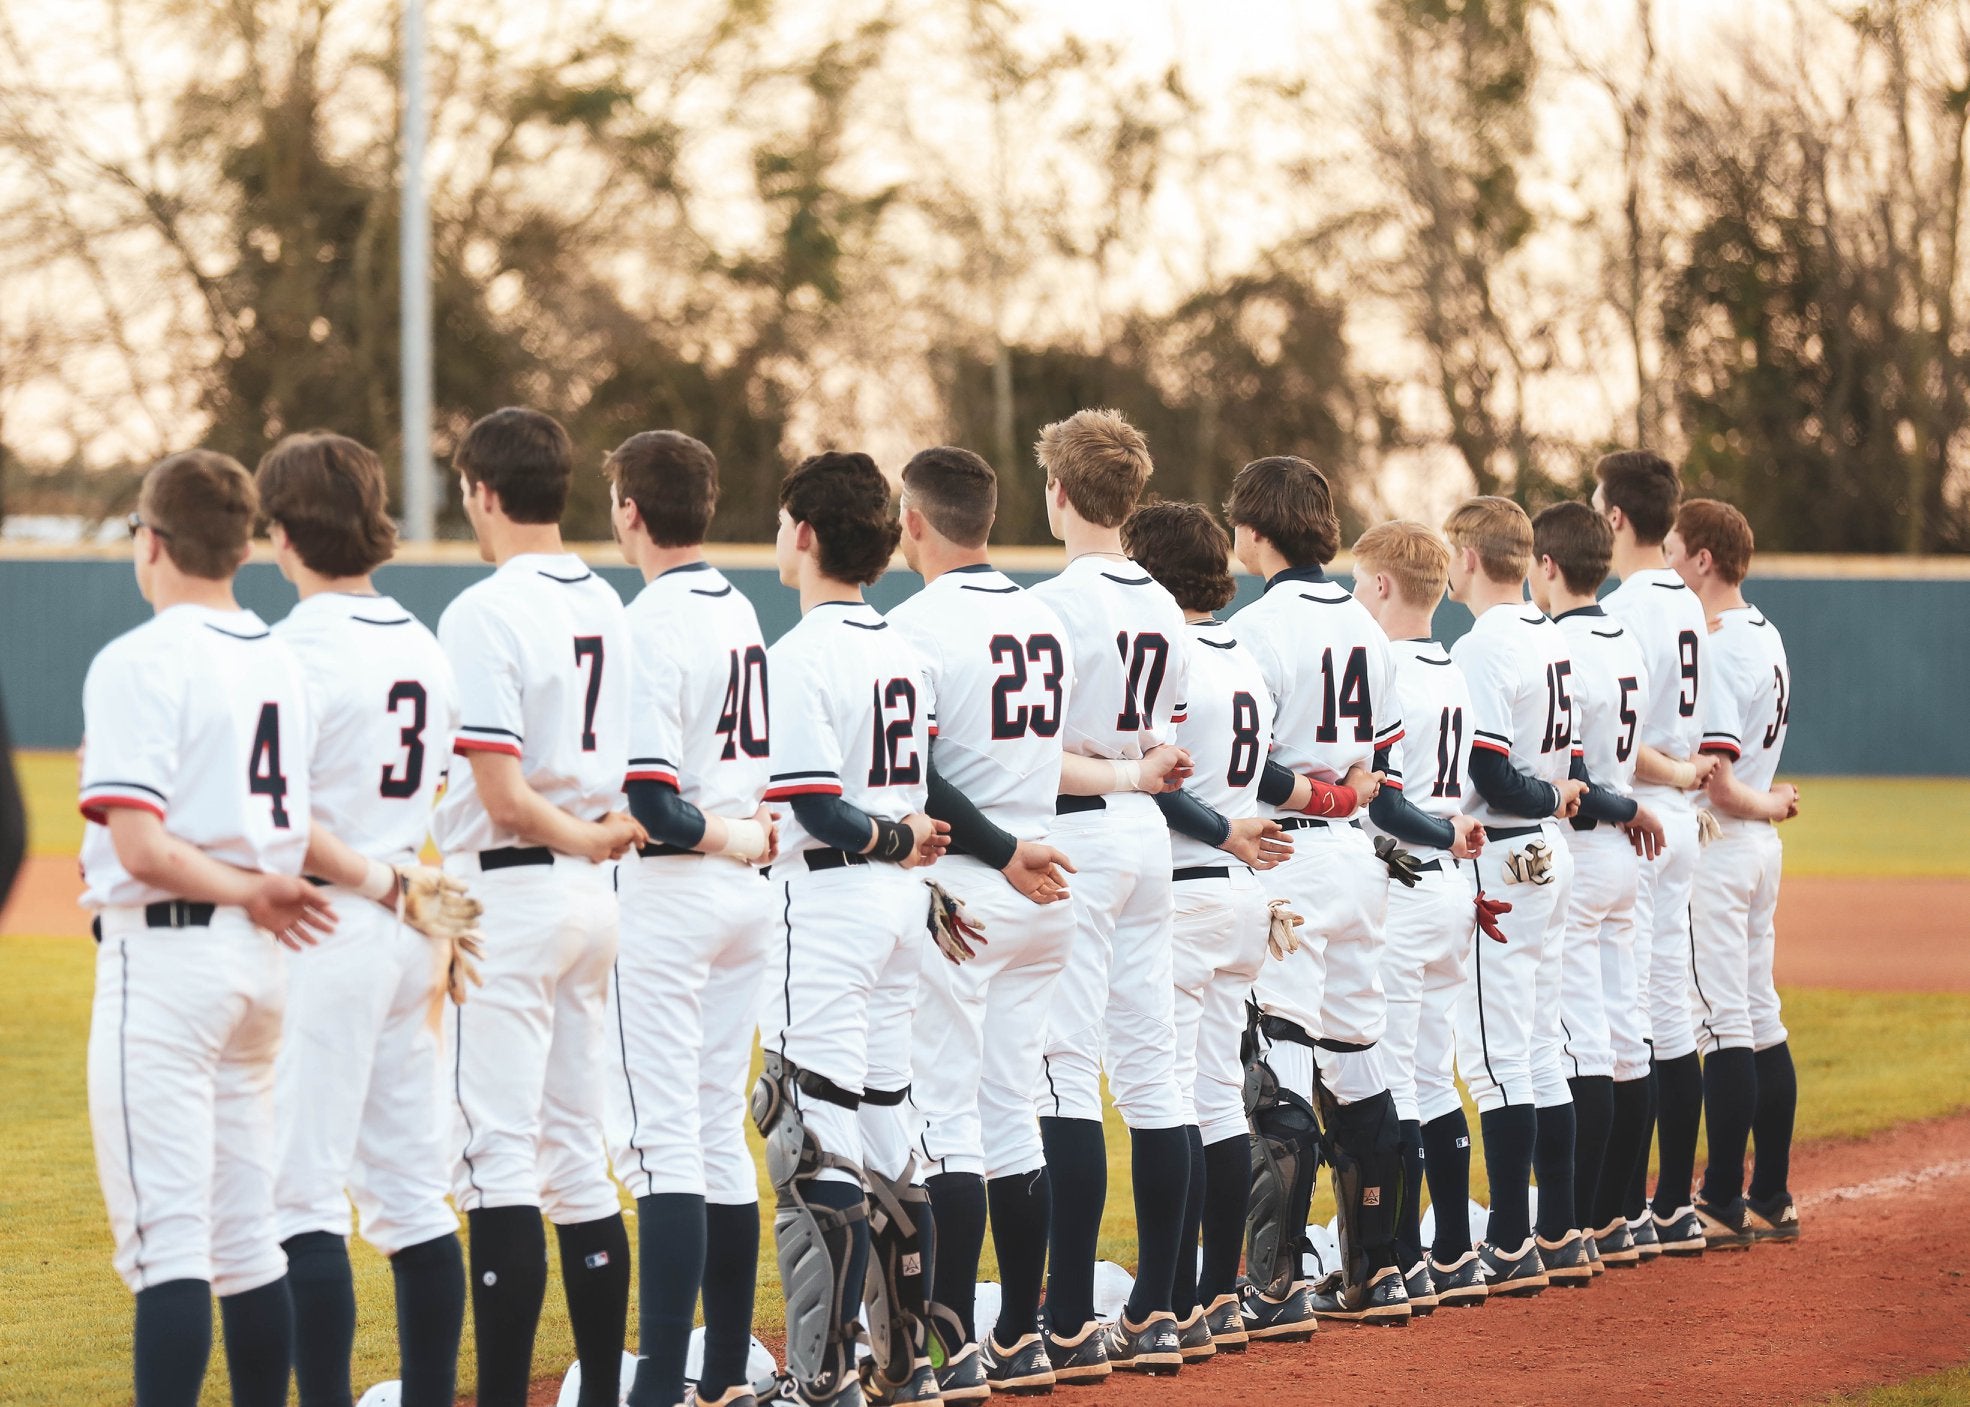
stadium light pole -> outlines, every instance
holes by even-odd
[[[405,532],[409,541],[428,542],[434,537],[437,482],[430,456],[432,437],[432,364],[428,210],[425,181],[427,122],[424,59],[424,0],[401,0],[401,59],[400,360]]]

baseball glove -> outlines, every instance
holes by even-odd
[[[1508,940],[1496,921],[1499,915],[1511,912],[1513,906],[1508,902],[1491,899],[1481,891],[1476,895],[1475,906],[1478,926],[1483,933],[1494,941],[1503,943]]]
[[[1391,836],[1383,835],[1376,837],[1373,844],[1377,857],[1383,861],[1392,879],[1407,887],[1416,887],[1422,872],[1421,861],[1412,853],[1401,849]]]
[[[1721,826],[1711,809],[1699,807],[1696,811],[1700,846],[1705,846],[1722,836]]]
[[[1283,959],[1300,950],[1304,940],[1298,931],[1304,921],[1300,915],[1290,909],[1286,900],[1274,899],[1268,903],[1268,950],[1274,959]]]
[[[938,948],[948,960],[959,965],[977,955],[974,944],[983,945],[987,941],[983,936],[984,923],[970,918],[964,904],[936,881],[925,880],[931,897],[928,928]]]
[[[483,955],[482,939],[476,926],[484,907],[470,895],[463,882],[435,868],[415,863],[395,867],[398,878],[398,912],[402,921],[433,940],[451,942],[473,959]]]
[[[1505,859],[1505,871],[1509,882],[1547,885],[1554,881],[1552,870],[1553,852],[1544,839],[1532,841],[1522,849],[1511,852]]]

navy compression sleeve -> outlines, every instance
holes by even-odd
[[[952,849],[975,857],[995,869],[1003,869],[1011,862],[1018,843],[1017,838],[996,825],[960,790],[939,773],[933,759],[928,776],[927,814],[950,825]]]
[[[1276,807],[1289,800],[1299,781],[1298,775],[1288,768],[1269,758],[1264,764],[1258,791],[1258,798],[1262,803]]]
[[[683,798],[672,783],[652,780],[632,780],[625,786],[630,812],[644,827],[653,841],[685,849],[693,849],[702,841],[707,827],[705,816],[697,806]]]
[[[874,819],[860,808],[846,801],[839,795],[808,794],[790,798],[791,808],[805,830],[825,845],[857,854],[864,853],[870,846]]]
[[[1430,848],[1448,850],[1455,841],[1455,831],[1448,820],[1428,814],[1409,801],[1400,783],[1385,781],[1369,807],[1369,816],[1377,828],[1406,844]],[[1389,749],[1382,748],[1375,753],[1374,769],[1390,776],[1391,759]]]
[[[1586,782],[1589,788],[1582,797],[1577,815],[1578,819],[1622,824],[1633,820],[1638,810],[1638,803],[1593,780],[1586,767],[1583,756],[1575,755],[1570,766],[1570,776],[1575,780]]]
[[[1512,765],[1507,755],[1487,747],[1474,747],[1471,751],[1468,773],[1471,781],[1488,804],[1499,811],[1533,820],[1552,816],[1558,808],[1559,796],[1557,788],[1520,771]]]
[[[1179,833],[1213,847],[1221,846],[1231,833],[1231,823],[1220,813],[1186,790],[1156,794],[1155,799],[1169,827]]]

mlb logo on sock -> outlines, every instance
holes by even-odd
[[[1460,1136],[1456,1141],[1456,1146],[1460,1149],[1468,1149],[1470,1146],[1470,1138],[1467,1136]]]
[[[609,1253],[605,1250],[593,1253],[584,1258],[585,1267],[592,1270],[603,1268],[609,1264],[610,1258]]]
[[[919,1276],[922,1272],[922,1259],[920,1253],[907,1253],[902,1257],[901,1268],[901,1273],[906,1276]]]

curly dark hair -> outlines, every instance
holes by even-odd
[[[808,457],[791,471],[781,485],[778,504],[796,523],[807,523],[815,530],[821,571],[830,579],[854,585],[871,585],[883,575],[900,540],[901,526],[891,507],[890,487],[871,457],[861,452],[827,452]]]
[[[1231,546],[1229,536],[1204,506],[1187,502],[1157,502],[1135,509],[1120,527],[1124,550],[1171,594],[1185,611],[1216,612],[1234,599],[1236,589],[1229,565]]]
[[[1288,455],[1266,457],[1247,464],[1234,479],[1231,494],[1224,507],[1227,520],[1264,536],[1291,566],[1326,565],[1339,551],[1339,523],[1329,482],[1321,469],[1301,457]]]

